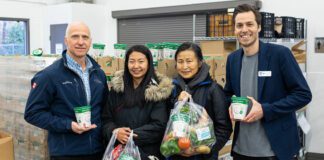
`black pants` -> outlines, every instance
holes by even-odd
[[[241,155],[237,153],[233,152],[232,157],[233,155],[233,160],[277,160],[279,159],[275,156],[269,157],[252,157]],[[297,157],[295,157],[291,160],[298,160]]]
[[[103,153],[99,153],[91,155],[73,156],[52,156],[51,155],[50,160],[102,160]]]

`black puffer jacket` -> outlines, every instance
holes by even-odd
[[[165,101],[171,94],[173,85],[171,79],[161,75],[157,74],[157,76],[160,82],[159,84],[152,84],[147,87],[145,91],[145,102],[144,106],[136,106],[124,108],[119,106],[124,100],[123,97],[124,88],[123,75],[124,72],[116,72],[115,76],[112,80],[112,89],[108,96],[108,101],[104,109],[103,114],[103,121],[104,125],[103,128],[104,136],[108,142],[112,135],[112,131],[116,128],[123,127],[127,127],[131,128],[138,137],[134,139],[135,143],[139,148],[142,160],[147,160],[149,155],[152,155],[160,159],[164,159],[163,158],[159,150],[168,119],[168,108],[166,105]]]
[[[232,125],[229,117],[227,105],[225,99],[225,95],[223,91],[222,87],[212,80],[209,73],[209,66],[205,63],[203,63],[202,66],[195,77],[191,81],[186,84],[182,77],[179,75],[172,81],[175,86],[172,94],[171,103],[175,103],[179,95],[182,91],[186,91],[192,95],[194,102],[204,107],[212,120],[213,120],[216,138],[217,139],[216,143],[213,147],[211,153],[207,155],[200,155],[189,157],[184,157],[178,156],[170,157],[174,160],[188,159],[203,160],[209,160],[207,159],[213,160],[218,159],[218,153],[221,148],[225,145],[229,138],[232,131]]]

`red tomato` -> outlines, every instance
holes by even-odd
[[[183,150],[188,149],[189,148],[191,144],[189,138],[183,137],[184,138],[179,138],[178,143],[179,148]]]

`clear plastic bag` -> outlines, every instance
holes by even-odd
[[[118,147],[114,147],[117,137],[116,132],[113,132],[112,137],[111,137],[106,149],[102,160],[117,160],[119,156],[119,155],[123,149],[123,146],[121,145],[116,146]]]
[[[125,147],[124,148],[124,149],[120,155],[118,159],[119,160],[141,160],[140,153],[137,146],[135,144],[133,140],[133,130],[132,130],[128,140]]]
[[[140,153],[137,146],[135,144],[133,140],[133,131],[131,131],[131,133],[127,142],[125,146],[124,146],[120,144],[115,147],[114,146],[115,143],[117,138],[116,132],[114,132],[108,144],[106,149],[102,160],[141,160],[140,155]]]
[[[214,129],[213,122],[203,107],[193,102],[191,97],[189,102],[186,100],[177,102],[174,108],[171,112],[167,126],[162,143],[160,147],[160,152],[166,157],[177,154],[183,154],[189,156],[200,154],[209,154],[213,145],[216,143],[216,137],[214,133]]]

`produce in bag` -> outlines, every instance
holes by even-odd
[[[116,132],[114,132],[110,140],[106,149],[102,160],[141,160],[140,155],[138,148],[135,144],[133,140],[133,131],[132,131],[127,142],[125,146],[124,146],[121,144],[117,145],[114,149],[114,145],[116,141],[117,137]]]
[[[174,109],[171,112],[167,126],[162,143],[160,147],[160,152],[166,157],[178,154],[194,155],[201,154],[209,154],[213,145],[216,143],[216,137],[214,133],[214,128],[213,123],[211,119],[204,108],[197,104],[193,102],[191,97],[189,102],[186,100],[177,102]]]

